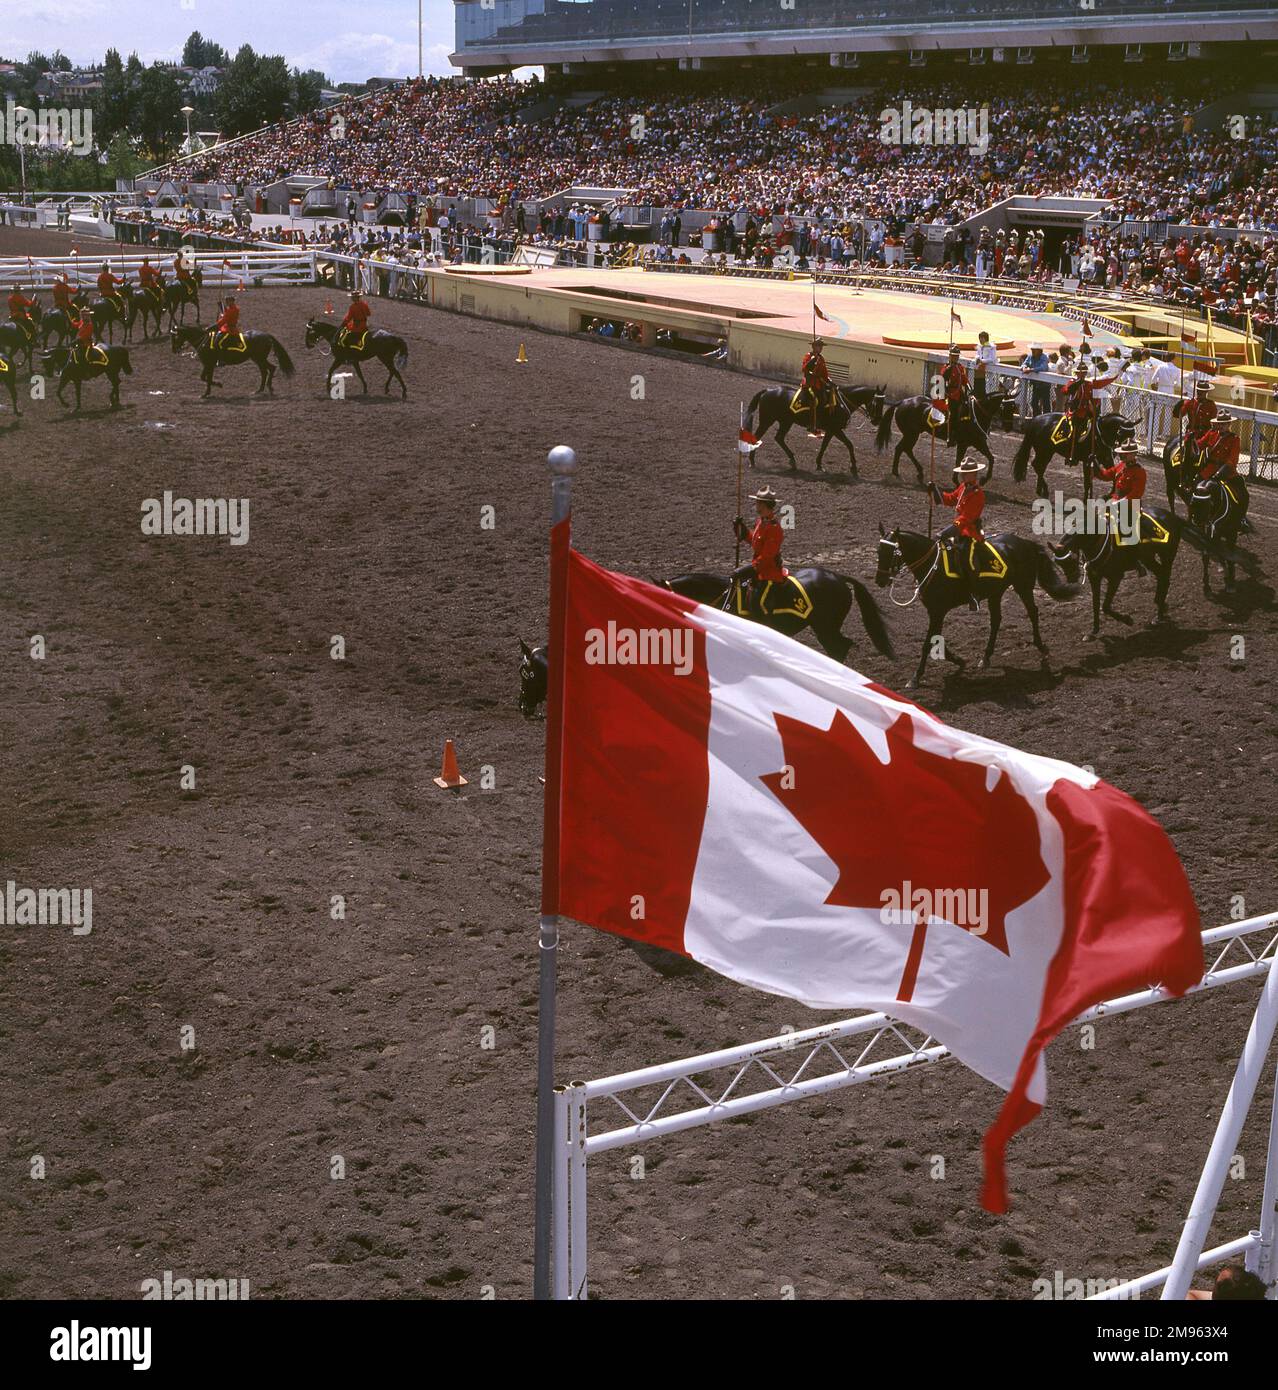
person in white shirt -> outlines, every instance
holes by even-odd
[[[997,371],[998,365],[998,356],[987,331],[981,331],[978,335],[978,345],[975,357],[975,389],[981,396],[985,396],[998,389],[999,383]]]
[[[1153,432],[1156,438],[1165,438],[1171,433],[1172,419],[1171,411],[1181,392],[1181,372],[1173,361],[1170,353],[1163,353],[1150,372],[1150,384],[1153,390],[1159,393],[1159,397],[1153,404],[1154,423]]]

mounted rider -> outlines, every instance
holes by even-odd
[[[103,262],[96,280],[97,289],[102,298],[113,306],[120,317],[124,317],[125,307],[120,289],[126,282],[123,276],[118,277],[113,274],[107,262]]]
[[[247,345],[239,325],[240,310],[234,296],[228,296],[212,332],[210,340],[214,348],[229,352],[243,352],[247,350]]]
[[[51,287],[52,296],[54,307],[64,312],[70,320],[74,315],[74,301],[77,288],[72,286],[65,270],[61,270],[56,275]]]
[[[196,285],[188,261],[183,259],[188,253],[185,248],[173,257],[173,269],[177,284],[185,299],[191,303],[196,299]]]
[[[817,429],[817,413],[819,409],[832,410],[836,404],[834,389],[822,351],[824,344],[822,338],[814,337],[810,349],[803,359],[801,366],[801,385],[792,400],[791,407],[793,413],[800,414],[807,410],[811,411],[811,430],[814,434]]]
[[[151,264],[149,256],[144,256],[143,261],[138,270],[138,282],[142,291],[152,293],[158,301],[162,296],[163,276],[159,268]]]
[[[1092,440],[1099,413],[1097,394],[1118,379],[1118,373],[1108,377],[1092,377],[1088,363],[1082,359],[1074,369],[1074,377],[1064,388],[1065,419],[1069,421],[1071,432],[1071,454],[1078,443]]]
[[[971,401],[972,388],[967,370],[961,359],[961,351],[958,345],[950,345],[947,361],[940,374],[944,394],[940,399],[934,400],[933,405],[946,419],[946,439],[952,442],[957,426],[967,420],[974,420]]]
[[[1107,467],[1097,467],[1095,477],[1111,483],[1107,510],[1110,529],[1118,544],[1135,544],[1145,537],[1146,530],[1140,502],[1145,493],[1148,479],[1146,471],[1139,460],[1139,449],[1135,440],[1129,439],[1118,444],[1114,450],[1113,463]],[[1123,510],[1129,511],[1131,525],[1124,525],[1121,516]],[[1128,508],[1120,507],[1125,502]]]
[[[371,314],[371,308],[358,289],[351,291],[350,302],[337,337],[337,345],[349,346],[356,350],[363,348]]]
[[[23,331],[29,341],[34,338],[36,329],[30,311],[38,307],[36,301],[27,298],[20,284],[16,284],[8,297],[8,309],[11,320]]]
[[[70,362],[85,366],[92,364],[95,360],[100,364],[105,363],[107,359],[105,352],[94,340],[94,326],[91,313],[86,308],[78,319],[73,319],[73,326],[76,337],[76,342],[70,353]]]
[[[1213,402],[1213,415],[1210,427],[1196,437],[1199,465],[1199,479],[1206,480],[1221,475],[1231,482],[1239,479],[1238,466],[1241,449],[1241,439],[1227,427],[1233,418],[1228,410],[1215,407]]]
[[[957,486],[943,493],[934,482],[928,485],[934,501],[954,508],[955,520],[938,534],[938,545],[951,562],[947,568],[965,587],[970,608],[977,612],[979,605],[975,591],[977,572],[975,561],[978,547],[985,549],[985,539],[981,520],[986,500],[981,481],[984,464],[973,460],[966,460],[952,471]]]
[[[776,515],[779,497],[767,484],[749,497],[756,503],[757,519],[753,527],[748,529],[742,516],[735,518],[734,529],[738,539],[749,541],[753,559],[732,572],[730,588],[724,606],[730,610],[739,587],[744,601],[737,610],[758,616],[766,616],[764,601],[772,584],[783,584],[789,573],[781,563],[781,551],[785,533]]]
[[[1194,397],[1178,400],[1173,408],[1172,416],[1181,420],[1182,440],[1184,450],[1191,462],[1195,461],[1201,453],[1200,439],[1213,429],[1213,423],[1217,418],[1217,405],[1211,398],[1211,382],[1204,380],[1196,382]]]

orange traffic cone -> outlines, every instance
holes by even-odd
[[[327,300],[325,305],[324,312],[327,316],[333,314],[333,305],[331,300]]]
[[[526,353],[525,344],[521,341],[516,359],[516,364],[527,364],[528,358]]]
[[[240,279],[237,287],[237,291],[241,293],[244,292],[245,286],[244,281]]]
[[[451,739],[447,739],[445,745],[441,775],[433,779],[436,785],[443,789],[454,789],[467,785],[467,779],[463,778],[460,773],[453,742]]]

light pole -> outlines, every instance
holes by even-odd
[[[189,105],[184,105],[179,111],[185,116],[186,130],[186,149],[185,153],[189,156],[192,152],[191,119],[194,109]]]
[[[14,141],[19,148],[20,168],[20,178],[21,190],[20,203],[25,206],[27,193],[25,166],[25,138]],[[29,109],[22,106],[14,106],[13,111],[14,117],[25,117],[33,114]]]
[[[422,0],[418,0],[418,18],[419,80],[423,77],[423,12]]]

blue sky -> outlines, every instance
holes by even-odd
[[[22,58],[34,48],[46,52],[60,47],[74,63],[89,62],[113,45],[125,56],[135,49],[144,62],[178,58],[187,35],[195,29],[233,53],[245,41],[260,52],[283,53],[291,66],[321,69],[335,81],[359,81],[369,76],[409,76],[417,72],[417,0],[305,0],[294,4],[255,0],[0,0],[0,57]],[[423,56],[426,73],[452,73],[447,57],[454,43],[452,0],[423,0]]]

